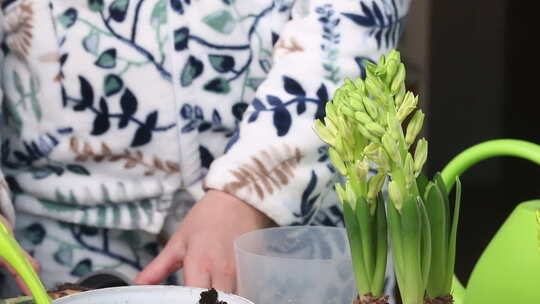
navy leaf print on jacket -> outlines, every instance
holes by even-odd
[[[152,130],[156,127],[158,116],[158,112],[154,111],[148,115],[144,124],[140,125],[135,134],[135,136],[131,144],[131,147],[136,147],[144,145],[151,141],[152,135]]]
[[[174,31],[174,42],[175,50],[177,51],[181,51],[187,48],[188,47],[189,35],[189,28],[187,27],[183,27]]]
[[[305,96],[306,94],[304,90],[300,84],[295,80],[287,76],[284,76],[284,88],[286,92],[292,95],[299,96]]]
[[[182,87],[186,87],[192,84],[193,80],[200,76],[202,74],[204,66],[202,62],[198,59],[193,56],[190,56],[187,62],[182,71],[180,80],[181,82]]]
[[[92,87],[88,80],[82,76],[79,76],[80,87],[81,99],[79,103],[72,108],[76,111],[82,111],[89,107],[91,107],[93,103],[94,97],[94,92]]]
[[[120,104],[122,112],[122,115],[120,120],[118,126],[120,129],[125,127],[128,123],[130,118],[137,110],[138,103],[136,98],[130,90],[126,88],[120,100]]]
[[[377,1],[373,1],[370,8],[364,1],[360,1],[360,5],[363,13],[363,15],[348,13],[343,13],[344,16],[361,26],[370,28],[370,35],[375,37],[378,48],[384,47],[389,48],[396,45],[402,30],[404,21],[404,17],[400,18],[396,0],[384,0],[382,2],[384,7],[389,9],[384,13]]]
[[[110,4],[109,9],[110,16],[114,21],[119,22],[123,22],[125,19],[129,5],[130,0],[115,0]]]

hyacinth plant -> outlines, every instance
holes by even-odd
[[[316,132],[329,146],[329,154],[332,162],[345,180],[336,185],[336,191],[344,209],[344,214],[358,287],[360,303],[386,303],[388,297],[382,296],[387,252],[387,229],[391,239],[394,268],[403,304],[438,303],[452,303],[451,288],[454,267],[457,223],[460,198],[460,183],[456,183],[456,202],[451,209],[449,197],[439,173],[431,182],[421,172],[427,158],[428,142],[424,138],[417,140],[424,121],[424,114],[417,106],[419,97],[406,90],[405,83],[406,72],[399,53],[394,50],[387,57],[381,56],[378,64],[366,63],[366,79],[347,80],[335,93],[333,100],[327,103],[324,121],[316,120]],[[386,181],[388,185],[388,195],[383,199],[383,187]]]

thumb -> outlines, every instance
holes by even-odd
[[[151,285],[158,284],[167,278],[172,273],[180,269],[183,265],[183,261],[185,253],[185,248],[184,243],[180,240],[172,238],[156,258],[141,271],[135,279],[133,283],[140,285]]]

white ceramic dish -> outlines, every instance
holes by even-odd
[[[53,304],[198,304],[200,297],[200,293],[207,289],[178,286],[126,286],[124,287],[113,287],[89,291],[68,296],[53,301]],[[253,304],[252,302],[244,298],[235,295],[218,292],[218,300],[227,302],[229,304]]]

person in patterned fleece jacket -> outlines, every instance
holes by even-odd
[[[142,284],[158,283],[183,266],[186,285],[234,290],[233,238],[245,232],[273,225],[314,224],[338,225],[342,221],[336,198],[325,195],[333,186],[335,173],[327,158],[326,147],[313,131],[313,120],[324,115],[324,104],[345,78],[362,76],[364,60],[374,61],[397,46],[410,0],[295,0],[1,0],[1,91],[2,95],[0,211],[3,220],[11,224],[21,245],[41,264],[41,276],[47,286],[72,281],[98,269],[114,269]],[[158,234],[169,230],[170,237],[164,249],[159,251]]]

